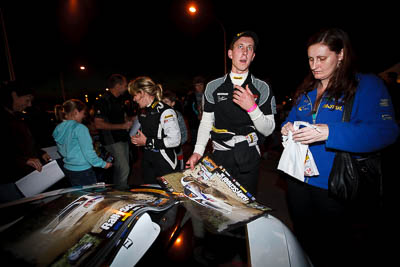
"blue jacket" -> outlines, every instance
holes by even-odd
[[[74,120],[66,120],[58,125],[53,132],[53,136],[57,145],[59,153],[63,156],[64,166],[67,169],[73,171],[81,171],[86,170],[92,167],[92,166],[105,168],[106,162],[97,156],[92,143],[92,139],[86,126]]]
[[[288,122],[301,121],[318,124],[327,124],[329,128],[329,134],[328,139],[324,142],[312,143],[309,147],[318,168],[320,176],[306,177],[305,182],[318,187],[328,189],[328,180],[336,150],[340,150],[357,153],[366,153],[379,150],[395,142],[399,133],[399,129],[394,117],[394,112],[391,100],[383,81],[374,75],[368,74],[358,74],[359,82],[354,101],[350,122],[346,123],[342,123],[343,105],[335,105],[335,100],[322,99],[316,114],[315,121],[313,121],[312,114],[312,108],[316,98],[317,90],[315,89],[307,94],[302,96],[300,100],[292,109],[282,126]]]

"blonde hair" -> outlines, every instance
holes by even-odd
[[[161,84],[157,84],[150,78],[146,76],[141,76],[129,82],[128,87],[128,92],[133,96],[140,92],[145,92],[152,96],[153,96],[159,101],[161,101],[162,97],[162,88]]]
[[[85,109],[86,109],[86,105],[80,100],[76,99],[71,99],[66,101],[65,101],[62,106],[63,116],[64,119],[65,117],[65,115],[72,113],[76,108],[79,112]]]

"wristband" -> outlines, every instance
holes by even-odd
[[[255,103],[252,107],[247,110],[247,113],[249,113],[256,109],[257,108],[257,104]]]

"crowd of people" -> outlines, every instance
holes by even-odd
[[[164,91],[162,86],[149,77],[143,76],[129,80],[121,74],[113,74],[108,78],[107,90],[89,111],[81,100],[71,99],[54,108],[58,120],[52,136],[62,158],[62,167],[71,185],[84,185],[106,180],[122,190],[131,187],[129,178],[136,170],[131,167],[140,155],[142,182],[150,184],[158,183],[156,177],[186,168],[192,168],[206,152],[210,153],[216,163],[225,167],[249,192],[256,195],[263,148],[268,137],[280,132],[282,136],[292,135],[293,140],[309,146],[319,171],[319,176],[306,176],[303,182],[289,177],[285,178],[288,185],[288,205],[295,233],[316,266],[346,265],[344,241],[349,230],[347,205],[331,197],[328,193],[328,180],[336,150],[358,153],[367,153],[383,149],[396,142],[399,132],[390,95],[383,81],[373,74],[362,74],[357,71],[349,38],[344,31],[335,28],[322,30],[310,38],[307,49],[310,71],[295,93],[292,107],[282,124],[276,122],[277,107],[275,97],[268,83],[255,77],[250,71],[250,65],[255,58],[259,40],[255,32],[247,31],[234,36],[228,50],[228,57],[232,60],[231,72],[221,77],[208,82],[201,76],[194,77],[193,86],[182,102],[171,89]],[[42,166],[51,159],[38,145],[25,122],[19,116],[20,112],[32,105],[33,95],[32,88],[16,82],[11,82],[2,89],[2,118],[7,126],[5,148],[1,161],[9,175],[1,180],[0,197],[2,202],[23,197],[15,185],[15,181],[34,169],[40,171]],[[342,122],[343,105],[353,97],[355,98],[350,122]],[[304,121],[316,126],[296,129],[292,126],[295,121]],[[140,124],[140,129],[130,136],[130,130],[136,119]],[[185,156],[182,148],[185,144],[190,146],[191,153]],[[335,251],[335,261],[327,262],[335,248],[339,255]]]

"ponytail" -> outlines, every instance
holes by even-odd
[[[81,100],[75,99],[72,99],[65,101],[62,106],[62,114],[63,119],[64,119],[66,115],[71,113],[76,109],[80,112],[86,108],[86,106]]]
[[[149,77],[145,76],[141,76],[129,82],[128,87],[128,92],[133,96],[134,96],[139,92],[145,92],[152,96],[154,96],[159,102],[160,100],[161,102],[163,89],[161,84],[157,84]]]

